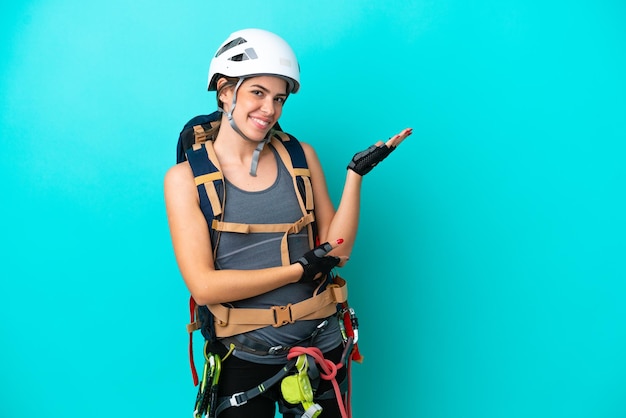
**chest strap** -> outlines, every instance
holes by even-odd
[[[282,265],[289,265],[290,261],[288,245],[288,236],[291,234],[297,234],[304,228],[313,223],[315,219],[313,212],[306,214],[296,222],[292,223],[264,224],[250,224],[226,222],[214,219],[212,223],[212,229],[216,231],[245,234],[254,233],[284,233],[281,242],[281,259]]]

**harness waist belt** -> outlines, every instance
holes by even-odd
[[[337,312],[337,304],[347,301],[347,288],[345,280],[339,277],[335,277],[333,282],[323,292],[301,302],[284,306],[274,306],[268,309],[230,308],[221,304],[206,305],[215,318],[215,329],[216,337],[221,338],[243,333],[268,326],[279,327],[300,320],[322,319],[331,316]]]

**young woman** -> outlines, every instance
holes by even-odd
[[[362,177],[384,158],[411,133],[411,129],[405,129],[384,143],[380,142],[355,156],[348,168],[343,193],[337,210],[331,201],[320,162],[313,148],[300,142],[308,166],[314,206],[314,223],[306,222],[314,227],[318,242],[326,244],[313,248],[310,228],[295,229],[291,233],[273,232],[247,234],[225,231],[220,234],[219,245],[213,245],[209,226],[202,208],[193,170],[188,161],[178,164],[166,173],[164,186],[166,207],[174,251],[184,281],[197,305],[258,309],[271,309],[293,305],[311,298],[333,268],[347,261],[354,244],[358,225]],[[293,51],[283,39],[272,33],[255,28],[234,32],[220,47],[210,64],[208,91],[216,91],[222,121],[213,131],[211,143],[215,158],[224,177],[223,222],[255,225],[296,223],[303,217],[292,178],[271,137],[288,97],[300,89],[299,66]],[[290,320],[217,339],[231,352],[223,362],[219,384],[219,397],[226,397],[255,387],[278,372],[287,362],[288,351],[280,348],[299,346],[319,348],[328,360],[339,363],[343,350],[343,341],[339,323],[334,314],[323,318]],[[219,417],[274,417],[276,401],[281,400],[279,384],[242,405],[224,409]],[[324,408],[321,417],[341,417],[337,400],[329,396],[315,401]],[[286,233],[289,259],[281,258],[281,240]],[[322,381],[316,393],[332,393],[330,382]],[[346,371],[340,368],[336,379],[340,382]],[[284,416],[296,416],[287,411]]]

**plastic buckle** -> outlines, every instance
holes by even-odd
[[[279,346],[274,346],[269,348],[268,353],[270,355],[274,355],[278,353],[283,350],[284,350],[284,347],[281,345],[277,345]]]
[[[226,311],[226,316],[225,320],[220,319],[216,317],[215,320],[215,325],[222,327],[224,327],[228,325],[229,324],[230,308],[227,308]]]
[[[309,407],[302,416],[302,418],[313,418],[318,416],[323,410],[323,409],[319,404],[315,403]]]
[[[246,399],[242,400],[244,401],[240,401],[236,398],[244,394],[244,392],[239,392],[234,394],[230,397],[229,403],[230,401],[230,406],[234,407],[238,407],[243,405],[247,403],[248,400]]]
[[[279,327],[285,325],[289,323],[293,323],[295,322],[292,317],[291,308],[292,304],[289,304],[285,306],[272,306],[271,308],[273,312],[274,316],[274,322],[273,327]]]

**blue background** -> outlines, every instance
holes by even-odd
[[[190,117],[214,110],[215,96],[204,91],[210,56],[230,32],[243,27],[259,27],[277,32],[291,43],[301,60],[303,89],[290,99],[280,124],[301,139],[315,145],[324,163],[333,199],[338,202],[346,164],[353,153],[410,125],[414,136],[366,178],[359,240],[349,265],[341,272],[351,281],[351,302],[360,315],[364,364],[354,366],[354,411],[356,417],[398,416],[434,418],[626,417],[626,272],[625,259],[626,5],[623,1],[460,0],[385,2],[328,0],[306,1],[177,2],[48,0],[3,2],[0,8],[0,189],[2,213],[0,220],[0,416],[5,417],[170,417],[190,416],[195,393],[187,363],[187,294],[173,258],[162,198],[162,178],[174,161],[177,132]]]

